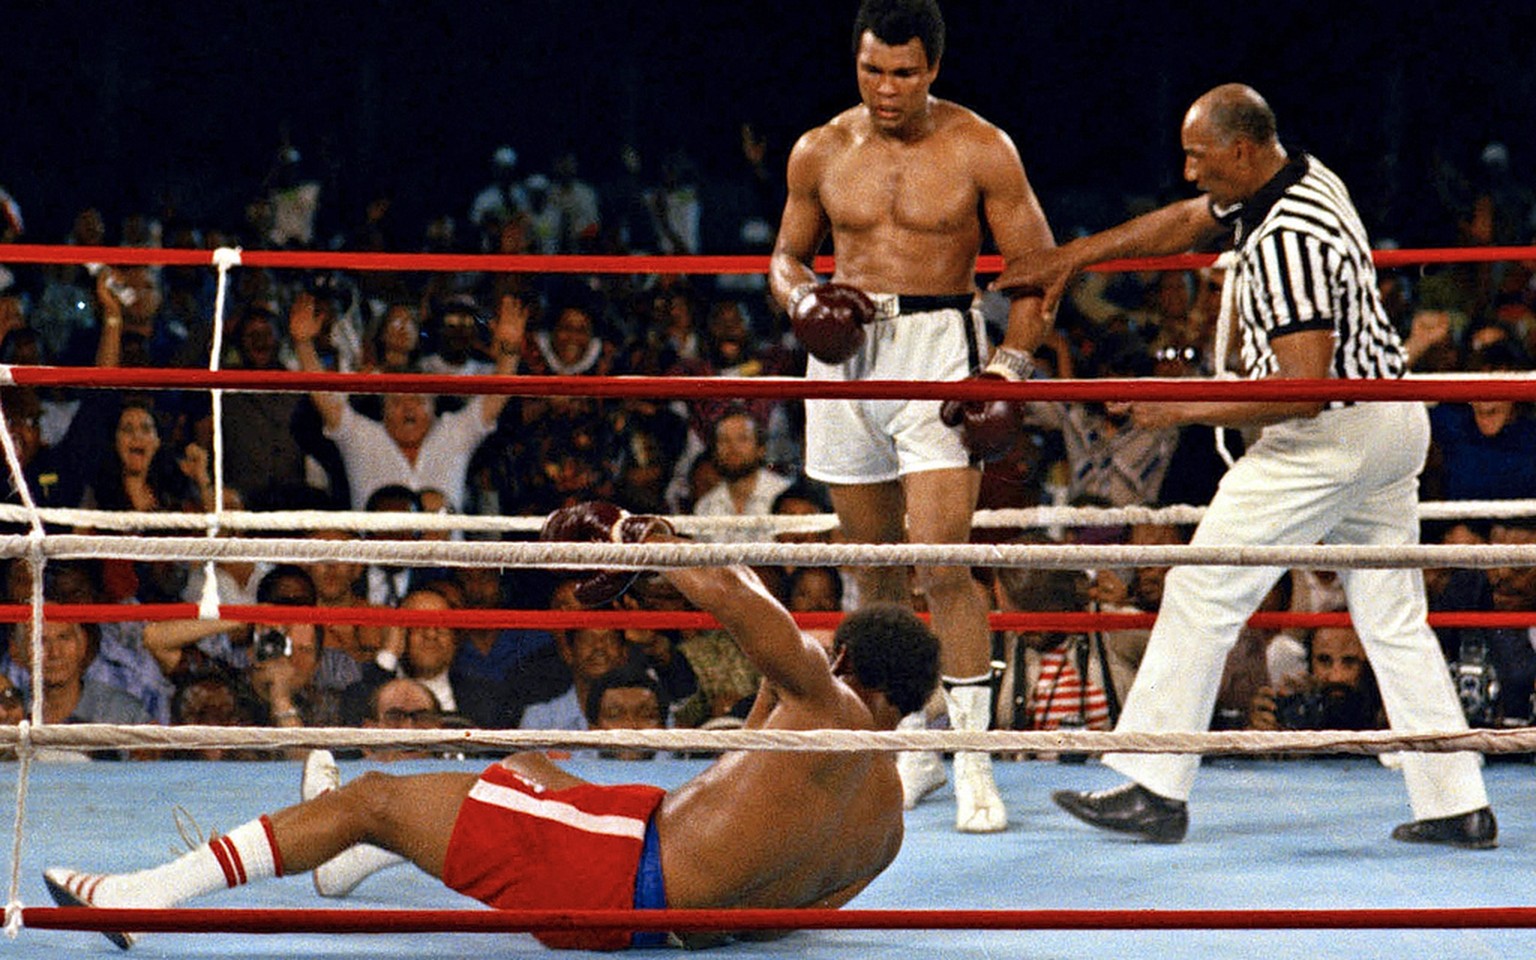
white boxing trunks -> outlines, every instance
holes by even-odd
[[[806,474],[814,479],[831,484],[862,484],[888,482],[908,473],[969,466],[974,463],[958,432],[939,421],[940,400],[860,400],[814,399],[806,401]],[[979,368],[989,353],[984,322],[970,295],[922,296],[871,294],[881,317],[867,326],[864,347],[842,364],[828,364],[809,357],[806,377],[810,380],[902,380],[935,381],[961,380]]]

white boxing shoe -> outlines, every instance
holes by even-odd
[[[990,755],[985,753],[963,752],[955,755],[956,831],[968,833],[994,833],[1006,830],[1008,820],[1005,806],[997,789],[993,775]]]
[[[338,789],[341,785],[339,770],[333,755],[330,751],[322,749],[312,749],[307,754],[301,780],[301,800],[308,801],[323,793]]]
[[[341,898],[348,896],[364,879],[383,869],[405,862],[403,857],[370,844],[355,844],[312,870],[312,880],[317,893],[322,897]],[[301,781],[301,799],[307,801],[323,794],[341,788],[339,769],[330,750],[311,750],[307,756]]]
[[[968,833],[990,833],[1003,831],[1007,825],[1007,813],[994,781],[990,754],[982,752],[960,752],[955,755],[954,768],[957,831]],[[946,686],[944,693],[952,730],[985,731],[989,729],[991,718],[991,689],[985,684],[967,682]]]
[[[926,797],[944,785],[947,779],[943,762],[938,752],[926,751],[904,751],[897,755],[897,767],[902,783],[904,809],[911,810]]]
[[[45,884],[55,904],[64,907],[94,907],[100,905],[93,901],[93,896],[102,879],[103,875],[83,873],[62,868],[49,868],[44,871]],[[136,935],[129,932],[101,931],[113,944],[124,950],[130,949],[136,941]]]
[[[942,759],[938,753],[933,751],[904,751],[897,754],[896,762],[903,789],[904,809],[911,810],[924,798],[945,784],[946,775]],[[926,719],[922,710],[903,717],[896,727],[898,731],[924,730],[927,726]]]

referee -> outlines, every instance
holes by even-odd
[[[1314,157],[1289,154],[1277,138],[1274,114],[1254,89],[1231,83],[1208,91],[1189,108],[1183,123],[1184,175],[1205,195],[1175,203],[1096,235],[1012,261],[993,287],[1015,292],[1044,290],[1046,311],[1053,310],[1072,275],[1088,264],[1119,257],[1173,254],[1230,236],[1236,262],[1227,273],[1222,323],[1236,316],[1245,367],[1253,378],[1398,378],[1406,368],[1402,346],[1382,307],[1365,230],[1341,180]],[[1131,402],[1123,406],[1139,427],[1159,428],[1198,423],[1229,427],[1263,427],[1262,438],[1227,472],[1192,541],[1199,545],[1348,543],[1392,546],[1417,542],[1417,478],[1425,462],[1429,431],[1423,403],[1221,402]],[[1161,610],[1117,728],[1126,732],[1207,730],[1225,660],[1240,628],[1283,572],[1272,567],[1176,567],[1167,579]],[[1405,732],[1463,730],[1467,726],[1437,641],[1427,625],[1423,576],[1415,569],[1340,571],[1350,611],[1380,685],[1392,729]],[[1187,801],[1199,763],[1198,755],[1108,755],[1104,762],[1130,781],[1097,793],[1059,792],[1053,798],[1068,812],[1092,825],[1159,842],[1179,842],[1188,828]],[[1405,755],[1402,764],[1414,818],[1391,832],[1396,840],[1477,848],[1495,847],[1497,832],[1475,753]]]

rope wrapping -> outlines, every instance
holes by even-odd
[[[788,566],[919,566],[1032,567],[1056,569],[1190,565],[1265,566],[1318,569],[1440,567],[1484,568],[1536,566],[1536,544],[1379,546],[1371,545],[1150,545],[670,543],[625,544],[573,543],[350,541],[181,537],[145,538],[60,534],[38,541],[19,535],[0,536],[0,557],[26,556],[35,547],[52,559],[205,560],[308,563],[334,559],[413,566],[476,566],[629,570],[742,564]]]
[[[1203,929],[1536,927],[1536,909],[1173,911],[963,911],[755,910],[675,911],[120,910],[23,907],[18,897],[29,766],[35,750],[66,750],[392,746],[455,752],[572,748],[632,748],[680,751],[763,750],[814,752],[930,750],[1017,753],[1377,754],[1402,751],[1536,753],[1536,729],[1445,731],[1255,731],[1132,733],[1089,731],[625,730],[573,731],[272,728],[38,723],[42,697],[34,693],[34,720],[0,730],[0,745],[16,748],[20,762],[5,929],[13,938],[23,924],[52,929],[274,933],[575,930],[920,929]],[[31,534],[0,536],[0,556],[26,558],[33,571],[33,663],[41,663],[42,618],[69,618],[42,599],[43,566],[51,559],[286,561],[350,560],[401,565],[631,569],[744,563],[805,566],[884,565],[1026,566],[1071,569],[1199,563],[1333,569],[1341,567],[1491,567],[1536,565],[1536,546],[1318,547],[1067,546],[943,544],[557,544],[490,542],[333,541],[224,537],[222,531],[287,531],[333,527],[384,531],[459,530],[496,535],[536,531],[543,518],[391,517],[302,512],[263,514],[223,511],[223,436],[216,430],[213,453],[215,502],[211,514],[143,514],[37,509],[26,489],[10,437],[0,439],[22,506],[0,506],[0,519],[28,525]],[[437,393],[666,399],[828,398],[1094,401],[1113,400],[1536,400],[1536,375],[1365,381],[1288,381],[1130,380],[916,383],[900,381],[810,382],[796,378],[486,377],[219,370],[229,269],[237,267],[581,273],[764,273],[765,257],[573,257],[62,247],[7,244],[7,262],[217,266],[218,273],[212,353],[207,371],[0,366],[0,382],[39,387],[210,389],[216,425],[224,391]],[[1050,526],[1069,523],[1198,522],[1197,508],[1092,510],[1047,509],[982,513],[977,526]],[[826,531],[836,520],[818,518],[678,519],[684,532],[748,529],[765,538],[780,530]],[[1532,248],[1378,252],[1379,266],[1536,258]],[[277,610],[217,605],[210,594],[200,609],[187,604],[97,612],[102,620],[179,610],[244,619],[278,615]],[[1491,505],[1423,505],[1424,517],[1536,516],[1536,500]],[[1194,269],[1215,259],[1193,255],[1101,264],[1095,270]],[[175,530],[202,536],[45,536],[43,523],[122,531]],[[466,625],[480,612],[496,625],[533,612],[460,611]],[[359,611],[305,611],[316,622],[353,622]],[[602,622],[603,612],[570,614],[573,624]],[[977,269],[996,273],[1002,260],[986,256]],[[393,623],[413,623],[409,612],[389,611]],[[828,274],[835,264],[821,256],[814,268]]]
[[[123,265],[217,266],[224,262],[256,268],[290,268],[392,271],[666,274],[767,274],[770,258],[750,255],[598,255],[406,254],[323,251],[247,250],[235,248],[200,249],[22,244],[7,244],[4,257],[8,263],[97,263]],[[1379,268],[1451,263],[1481,263],[1536,259],[1536,247],[1504,246],[1373,250],[1372,259]],[[1085,268],[1091,272],[1128,272],[1202,269],[1216,263],[1215,254],[1183,254],[1107,261]],[[1001,272],[1004,260],[998,255],[978,256],[976,272],[983,275]],[[817,256],[812,264],[814,272],[831,274],[836,266],[832,256]]]
[[[21,386],[150,389],[222,389],[233,391],[438,394],[585,397],[607,399],[800,399],[991,400],[1079,402],[1146,401],[1416,401],[1471,402],[1481,400],[1531,401],[1536,398],[1536,372],[1522,376],[1379,379],[1242,379],[1160,378],[1016,381],[977,379],[920,382],[876,379],[840,381],[777,377],[704,377],[495,375],[459,376],[454,375],[276,371],[14,366],[7,369],[14,383]]]
[[[991,910],[731,909],[596,910],[176,909],[26,908],[25,924],[39,929],[158,932],[214,932],[260,934],[301,933],[499,933],[600,930],[729,932],[755,930],[827,929],[862,930],[1270,930],[1293,929],[1487,929],[1536,927],[1536,907],[1484,907],[1480,908],[1384,908],[1287,910]]]
[[[298,748],[389,746],[456,752],[470,749],[506,752],[558,748],[625,748],[696,752],[751,750],[837,752],[930,750],[1002,753],[1196,753],[1207,755],[1342,753],[1366,755],[1401,752],[1446,752],[1517,753],[1536,752],[1536,728],[1450,731],[1219,731],[1150,733],[1095,731],[902,731],[738,729],[734,730],[670,729],[646,730],[413,730],[336,727],[286,728],[88,724],[34,726],[29,735],[33,748],[70,750],[220,748]],[[0,746],[19,741],[16,728],[0,727]]]
[[[45,619],[62,622],[95,623],[155,622],[178,619],[206,618],[261,624],[305,623],[415,627],[445,625],[455,629],[492,629],[511,628],[553,630],[598,629],[703,630],[723,627],[719,618],[701,611],[464,609],[448,611],[401,610],[388,607],[304,607],[284,605],[232,604],[216,605],[210,613],[199,604],[44,604]],[[1095,631],[1150,630],[1157,616],[1151,612],[1000,612],[987,615],[990,629],[1053,633],[1085,633]],[[1431,628],[1518,628],[1536,626],[1536,611],[1467,611],[1431,612],[1427,618]],[[1250,627],[1266,630],[1349,626],[1352,621],[1346,610],[1314,613],[1290,612],[1255,613],[1246,621]],[[843,612],[791,613],[793,620],[803,629],[834,629],[847,617]],[[0,604],[0,623],[23,622],[33,614],[30,605]]]
[[[510,516],[367,513],[344,511],[240,511],[226,511],[219,515],[220,530],[255,531],[342,530],[412,534],[420,532],[463,532],[488,535],[537,533],[545,519],[541,516]],[[1194,525],[1204,517],[1205,507],[1186,505],[1163,506],[1083,507],[1051,506],[977,510],[973,517],[973,529],[1147,525]],[[204,530],[210,521],[208,515],[194,513],[90,510],[71,508],[38,508],[35,512],[14,504],[0,504],[0,522],[30,523],[33,518],[61,527],[88,527],[100,530]],[[666,517],[680,533],[707,535],[727,533],[769,540],[777,533],[823,533],[836,529],[838,522],[834,514],[800,515],[701,516],[673,515]],[[1510,519],[1536,516],[1536,499],[1507,500],[1429,501],[1418,504],[1421,520]]]

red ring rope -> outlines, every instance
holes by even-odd
[[[1354,380],[1265,378],[1260,380],[1146,379],[1037,380],[1015,383],[999,380],[924,382],[891,380],[817,381],[779,377],[667,377],[455,376],[411,374],[310,373],[283,371],[15,366],[7,370],[16,385],[43,387],[67,386],[97,388],[180,389],[194,388],[244,391],[499,394],[526,396],[579,396],[596,398],[723,399],[1010,399],[1022,401],[1313,401],[1318,400],[1471,402],[1481,400],[1536,401],[1536,378]]]
[[[23,925],[34,928],[99,931],[267,933],[386,933],[465,932],[490,933],[597,930],[722,931],[808,929],[1133,930],[1412,929],[1536,928],[1536,907],[1211,910],[893,910],[762,909],[629,911],[625,910],[512,910],[162,909],[23,908]]]
[[[517,628],[542,629],[576,629],[587,628],[706,629],[720,627],[720,621],[708,613],[689,611],[582,610],[578,611],[465,609],[445,611],[406,610],[381,607],[311,607],[231,604],[218,607],[219,619],[265,624],[290,623],[299,620],[320,624],[347,624],[415,627],[447,624],[460,629]],[[1152,628],[1156,613],[1068,612],[995,612],[988,615],[993,630],[1076,633]],[[144,622],[199,618],[199,606],[188,603],[146,604],[47,604],[42,607],[45,619],[61,622],[97,623]],[[1428,614],[1429,626],[1448,628],[1514,628],[1536,626],[1536,611],[1441,611]],[[1261,629],[1340,627],[1351,625],[1348,612],[1287,612],[1255,613],[1247,625]],[[796,623],[807,629],[835,628],[846,616],[839,612],[793,613]],[[29,622],[31,607],[7,603],[0,606],[0,623]]]
[[[649,930],[844,929],[1265,929],[1536,928],[1536,908],[1125,911],[1121,910],[973,910],[969,911],[861,910],[546,911],[120,910],[88,908],[23,908],[22,923],[35,928],[161,932],[423,932],[441,930],[488,932],[599,929]],[[803,381],[628,378],[622,380],[546,377],[485,378],[469,382],[456,378],[19,367],[10,372],[16,384],[40,386],[261,388],[271,390],[368,389],[372,392],[467,392],[660,398],[831,397],[1083,400],[1262,400],[1531,399],[1533,384],[1509,379],[1470,382],[1336,381],[1189,382],[1099,381],[1020,384],[920,384],[884,381],[806,385]],[[581,257],[364,254],[252,251],[241,253],[242,266],[332,268],[359,270],[473,270],[552,273],[763,273],[769,265],[764,257]],[[213,265],[212,251],[10,244],[4,250],[6,262]],[[1536,258],[1536,248],[1492,248],[1380,251],[1373,256],[1383,266]],[[994,627],[1009,621],[1043,631],[1109,627],[1119,615],[1125,628],[1150,626],[1152,615],[1060,614],[996,614]],[[1189,269],[1208,266],[1214,257],[1186,255],[1100,264],[1098,271]],[[502,626],[536,614],[541,625],[554,626],[560,614],[548,611],[456,611],[464,625]],[[306,610],[316,622],[370,622],[359,614],[387,614],[390,623],[410,624],[408,611]],[[233,618],[275,623],[261,608],[230,606],[220,612]],[[593,625],[608,614],[599,612],[570,613],[571,625]],[[1001,257],[982,257],[977,264],[983,274],[1001,270]],[[801,617],[806,626],[836,623],[840,614]],[[1499,614],[1463,614],[1490,625]],[[830,272],[832,259],[819,257],[815,269]],[[158,605],[193,615],[193,605]],[[614,612],[628,624],[644,614]],[[102,621],[129,611],[98,611]],[[150,608],[137,607],[131,619],[144,619]],[[1343,613],[1312,616],[1346,621]],[[283,619],[292,619],[294,608],[283,608]]]
[[[639,256],[358,253],[354,252],[241,250],[241,266],[260,268],[342,269],[364,271],[469,271],[546,273],[679,274],[764,274],[769,270],[768,256]],[[126,265],[214,266],[214,251],[198,249],[18,244],[4,246],[5,263],[99,263]],[[1501,246],[1380,250],[1372,252],[1375,264],[1385,268],[1430,264],[1492,262],[1536,259],[1536,247]],[[1096,272],[1187,270],[1211,266],[1216,256],[1207,254],[1184,254],[1171,256],[1113,260],[1087,268]],[[1002,270],[1003,258],[994,255],[977,258],[977,273],[994,274]],[[814,270],[829,275],[834,268],[834,258],[822,255],[814,259]]]

